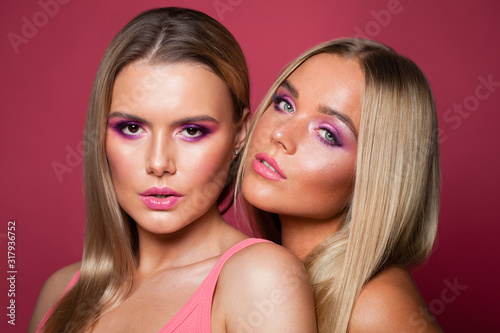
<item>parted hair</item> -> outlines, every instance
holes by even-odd
[[[168,64],[185,63],[200,64],[217,75],[227,84],[234,106],[234,122],[241,120],[245,108],[249,108],[249,82],[247,65],[241,48],[230,32],[221,24],[206,14],[190,9],[170,7],[149,10],[140,14],[127,24],[114,38],[105,53],[98,69],[92,90],[86,120],[84,146],[84,186],[86,197],[86,228],[83,257],[78,281],[58,303],[43,327],[44,332],[82,332],[90,329],[103,314],[119,304],[128,294],[132,285],[133,274],[138,262],[138,238],[135,223],[120,206],[113,186],[105,151],[105,132],[115,79],[124,67],[137,61],[146,61],[152,64]],[[220,211],[225,212],[230,206],[232,201],[227,199],[231,195],[239,159],[235,159],[230,169],[228,179],[217,201]]]
[[[378,42],[363,39],[345,38],[324,43],[309,50],[300,56],[286,67],[270,89],[255,113],[247,140],[251,141],[257,123],[272,101],[272,97],[282,83],[303,63],[315,55],[325,53],[358,61],[364,74],[364,83],[354,186],[340,229],[317,246],[304,260],[314,291],[319,332],[346,332],[354,305],[364,285],[377,273],[389,266],[414,266],[424,261],[431,252],[437,231],[439,209],[440,173],[437,116],[433,96],[426,77],[413,61]],[[248,211],[260,236],[281,244],[280,223],[278,215],[263,211],[246,203]],[[240,165],[236,189],[240,189],[244,175],[244,166]],[[248,145],[242,154],[245,162],[248,152]]]

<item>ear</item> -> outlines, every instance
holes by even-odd
[[[249,108],[245,108],[243,111],[243,114],[241,119],[237,125],[236,133],[235,137],[234,146],[234,150],[240,152],[244,146],[245,140],[247,136],[250,123],[251,114]]]

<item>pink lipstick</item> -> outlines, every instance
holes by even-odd
[[[155,210],[168,210],[174,207],[182,197],[182,195],[166,187],[159,188],[157,187],[153,187],[144,192],[139,195],[141,195],[141,199],[148,208]]]
[[[288,179],[284,173],[280,168],[277,161],[264,153],[259,153],[255,155],[255,159],[252,162],[252,166],[255,172],[267,179],[272,180],[283,180]]]

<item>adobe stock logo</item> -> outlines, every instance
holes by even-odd
[[[229,11],[231,12],[238,6],[242,4],[243,0],[216,0],[212,3],[217,13],[219,21],[223,21],[224,19],[224,13]]]
[[[443,114],[443,119],[445,123],[450,123],[453,130],[459,129],[463,123],[464,120],[469,118],[474,112],[478,110],[482,102],[490,98],[495,91],[500,87],[500,81],[494,81],[492,73],[486,76],[480,75],[476,78],[478,82],[473,93],[463,98],[462,103],[454,103],[452,107],[446,109]],[[449,137],[443,132],[443,142]]]
[[[38,3],[40,10],[36,11],[31,17],[31,19],[24,15],[21,19],[22,24],[21,26],[20,33],[10,32],[6,35],[15,54],[20,53],[20,44],[26,44],[38,34],[39,30],[47,25],[49,21],[49,18],[53,18],[59,13],[60,5],[68,4],[70,0],[39,0]]]
[[[378,11],[372,10],[370,12],[371,16],[375,19],[366,23],[363,29],[357,26],[354,29],[356,38],[373,39],[381,33],[382,29],[387,27],[391,23],[393,15],[398,15],[403,11],[404,7],[399,0],[389,0],[387,3],[386,9],[382,9]]]
[[[429,327],[429,322],[434,322],[434,317],[443,314],[447,306],[453,303],[462,295],[464,291],[468,289],[467,285],[460,284],[457,276],[451,281],[445,278],[443,281],[445,287],[441,289],[441,292],[438,298],[435,298],[428,303],[429,308],[421,307],[409,317],[409,324],[415,329],[410,332],[426,332]],[[404,333],[408,332],[400,332]]]

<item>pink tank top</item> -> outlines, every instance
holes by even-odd
[[[226,261],[233,255],[239,251],[249,246],[257,243],[268,242],[267,240],[254,238],[249,238],[240,242],[232,247],[222,255],[212,270],[188,301],[181,309],[158,333],[211,333],[211,314],[213,295],[222,268]],[[41,328],[53,310],[53,307],[46,314],[37,328],[36,333],[42,333]],[[71,281],[66,289],[65,293],[77,282],[79,275],[79,271]]]

